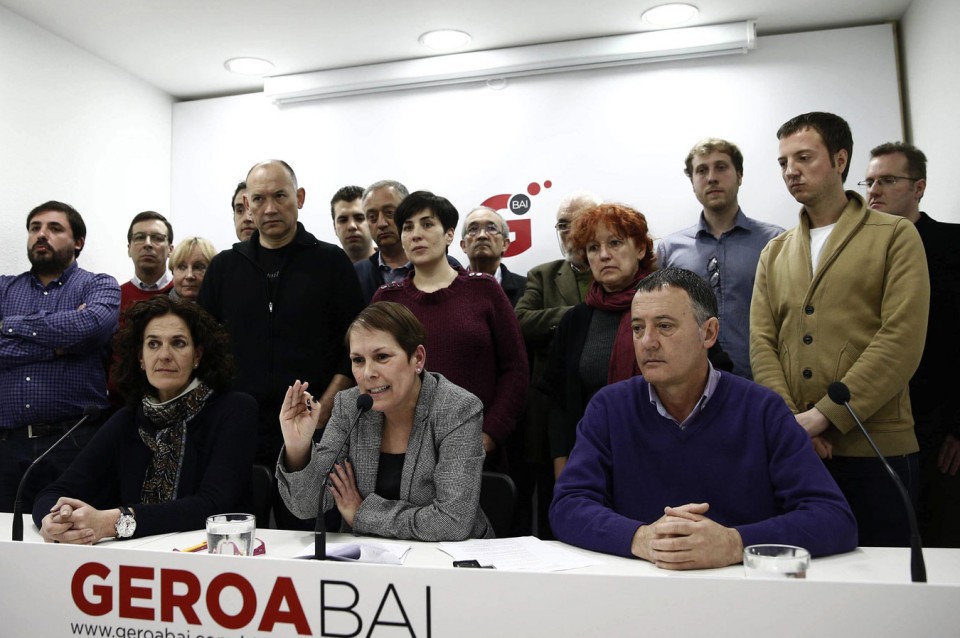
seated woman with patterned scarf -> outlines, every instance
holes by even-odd
[[[173,301],[163,294],[130,306],[114,346],[118,354],[113,375],[128,403],[107,421],[59,479],[42,491],[36,499],[32,515],[44,541],[92,545],[106,538],[127,538],[204,528],[207,515],[244,510],[249,504],[249,487],[256,442],[256,402],[248,395],[226,391],[231,381],[233,365],[226,332],[197,304]]]

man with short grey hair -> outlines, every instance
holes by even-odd
[[[511,304],[515,307],[526,287],[526,278],[509,271],[502,262],[502,258],[510,244],[509,227],[501,214],[492,208],[482,206],[474,209],[466,216],[462,230],[461,248],[466,254],[469,261],[471,271],[483,272],[494,276],[501,285]]]
[[[745,546],[769,543],[804,546],[814,557],[850,551],[857,547],[856,521],[838,486],[820,462],[783,400],[773,391],[713,367],[708,356],[720,329],[716,300],[709,283],[691,271],[671,267],[654,272],[639,283],[630,311],[634,350],[641,374],[602,388],[591,399],[578,428],[576,441],[565,468],[558,479],[549,517],[560,540],[590,550],[646,560],[661,568],[675,570],[715,568],[740,563]]]

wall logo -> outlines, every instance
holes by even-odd
[[[506,211],[514,215],[521,216],[527,215],[531,211],[533,206],[531,198],[540,194],[542,188],[548,189],[552,187],[552,182],[546,179],[542,186],[536,182],[531,182],[526,189],[526,193],[508,194],[501,194],[492,196],[483,201],[480,205],[489,207],[499,211]],[[523,253],[532,246],[532,236],[530,219],[507,219],[507,225],[514,236],[503,257],[511,257]]]

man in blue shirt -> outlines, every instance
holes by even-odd
[[[678,267],[693,271],[709,282],[718,300],[720,321],[723,328],[719,336],[720,347],[733,359],[733,373],[752,380],[749,353],[749,328],[750,308],[756,269],[760,253],[769,240],[783,232],[784,228],[747,218],[739,207],[738,193],[743,177],[743,156],[736,144],[717,138],[707,138],[697,143],[690,151],[685,161],[685,173],[691,181],[695,195],[703,207],[699,223],[660,240],[657,248],[658,264],[661,268]]]
[[[80,214],[67,204],[51,201],[34,208],[27,216],[29,271],[17,276],[0,276],[0,398],[0,507],[0,511],[12,511],[19,481],[30,463],[80,419],[86,406],[108,407],[105,361],[110,340],[117,327],[121,293],[117,281],[109,275],[91,273],[78,267],[76,260],[85,243],[86,227]],[[89,422],[36,467],[24,491],[24,511],[30,511],[34,494],[59,476],[94,432],[94,423]]]

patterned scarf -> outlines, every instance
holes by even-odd
[[[146,472],[141,492],[141,503],[160,503],[172,501],[176,496],[181,474],[186,441],[187,424],[203,407],[214,391],[195,378],[183,393],[171,400],[161,403],[153,396],[144,396],[142,403],[147,422],[140,426],[139,433],[142,440],[152,453],[152,458]]]
[[[594,281],[591,285],[585,300],[586,305],[603,310],[613,312],[622,312],[611,354],[608,370],[608,384],[635,376],[639,374],[639,370],[633,345],[630,307],[639,282],[652,272],[640,269],[635,275],[633,279],[623,290],[615,292],[607,292],[598,281]]]

